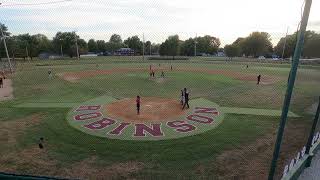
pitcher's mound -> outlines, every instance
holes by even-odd
[[[109,104],[106,108],[109,116],[113,118],[120,118],[124,121],[131,122],[158,122],[168,120],[168,119],[173,120],[177,117],[185,114],[185,111],[181,110],[181,106],[179,101],[171,99],[154,97],[141,97],[140,115],[137,115],[135,99],[125,99]]]

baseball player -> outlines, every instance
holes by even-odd
[[[185,87],[184,89],[184,104],[182,108],[183,110],[186,106],[188,110],[189,108],[189,93]]]
[[[161,72],[161,77],[164,78],[164,71]]]
[[[184,104],[184,92],[185,91],[181,90],[180,101],[181,106],[185,105]]]
[[[261,77],[260,73],[257,77],[257,85],[259,85],[261,81]]]
[[[141,114],[140,113],[140,105],[141,101],[140,96],[137,96],[136,101],[136,105],[137,115]]]
[[[0,77],[0,88],[3,88],[3,79],[4,78]]]

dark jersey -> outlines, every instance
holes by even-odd
[[[189,93],[187,91],[184,95],[186,103],[188,100],[189,102]]]

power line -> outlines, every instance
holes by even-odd
[[[17,6],[30,6],[41,5],[56,4],[64,2],[73,1],[71,0],[59,0],[57,1],[53,1],[38,3],[14,3],[8,4],[0,3],[0,6],[4,7]]]

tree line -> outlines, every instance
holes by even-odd
[[[190,56],[206,54],[209,55],[213,55],[222,50],[229,57],[237,57],[241,56],[252,57],[264,56],[269,57],[273,55],[283,56],[287,58],[292,56],[294,51],[297,33],[281,38],[277,45],[274,48],[271,42],[271,36],[266,32],[253,32],[247,37],[240,37],[231,44],[227,45],[223,48],[220,47],[221,43],[219,38],[213,36],[207,35],[194,38],[190,38],[184,41],[180,40],[178,35],[169,36],[165,41],[160,44],[154,43],[147,41],[144,44],[141,39],[136,35],[123,40],[119,34],[113,34],[108,41],[91,39],[87,42],[79,37],[75,32],[57,32],[53,39],[48,38],[42,34],[38,34],[32,35],[28,34],[11,35],[6,26],[0,23],[1,28],[6,38],[7,45],[10,56],[17,57],[36,57],[43,53],[53,53],[76,58],[77,54],[76,43],[78,46],[80,54],[85,54],[89,52],[98,53],[103,53],[108,52],[111,54],[121,48],[129,48],[133,49],[136,55],[141,55],[144,48],[145,55],[159,54],[163,56]],[[320,34],[318,34],[313,31],[307,31],[306,34],[303,56],[309,58],[320,57],[320,52],[318,49],[320,46]],[[3,44],[1,41],[0,46],[0,57],[4,57],[6,56]],[[283,48],[286,41],[284,53],[283,52]]]
[[[271,57],[275,55],[281,58],[288,58],[292,57],[294,52],[298,35],[295,33],[291,35],[287,35],[286,37],[282,37],[275,47],[272,46],[270,34],[263,32],[252,32],[248,37],[236,39],[233,43],[225,46],[224,49],[225,54],[229,57],[237,57],[241,56],[250,57],[248,56],[256,57],[260,56]],[[308,31],[305,33],[304,48],[302,54],[303,57],[308,58],[315,58],[320,57],[320,53],[319,49],[320,45],[320,34],[313,31]]]

